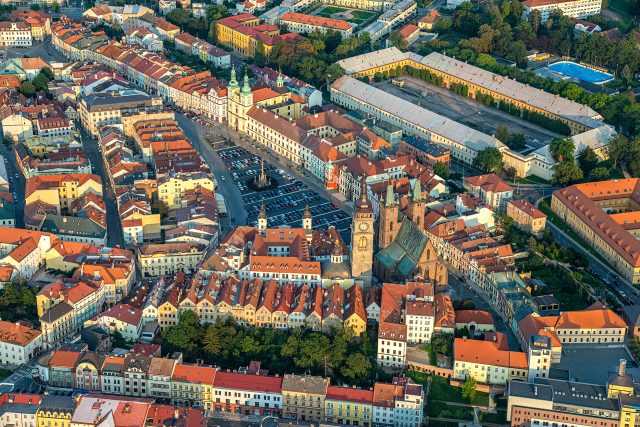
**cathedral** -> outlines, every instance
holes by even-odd
[[[412,194],[408,198],[406,205],[402,210],[400,200],[396,199],[392,185],[388,185],[385,198],[380,203],[380,214],[378,232],[378,250],[374,260],[374,273],[381,282],[399,282],[418,277],[432,282],[437,285],[446,285],[448,279],[447,268],[440,263],[433,244],[426,235],[424,229],[424,221],[426,202],[423,195],[420,181],[416,180]]]

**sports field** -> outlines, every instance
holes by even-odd
[[[314,15],[328,18],[339,19],[349,22],[355,25],[360,26],[379,14],[379,12],[366,10],[352,9],[329,5],[327,5],[316,10],[313,14]]]

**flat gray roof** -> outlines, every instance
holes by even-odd
[[[418,127],[425,129],[444,138],[465,146],[477,152],[489,147],[502,148],[506,146],[492,136],[480,132],[460,123],[435,113],[396,96],[353,78],[349,76],[343,76],[332,84],[331,90],[343,93],[390,114]]]

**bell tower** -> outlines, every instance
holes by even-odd
[[[266,209],[264,203],[261,206],[259,214],[257,220],[258,230],[259,234],[263,236],[266,234],[267,224],[267,220]]]
[[[415,181],[412,198],[409,207],[409,213],[411,221],[420,229],[418,230],[424,231],[425,200],[422,194],[421,184],[418,177]]]
[[[374,232],[374,216],[372,206],[367,194],[367,187],[363,177],[361,195],[356,203],[352,221],[351,252],[351,269],[352,276],[356,281],[360,280],[365,288],[371,286],[372,276]]]
[[[379,232],[379,239],[378,243],[379,249],[383,249],[390,245],[395,238],[399,229],[398,217],[399,215],[399,206],[396,200],[392,183],[389,181],[386,192],[386,197],[381,200],[380,207]]]

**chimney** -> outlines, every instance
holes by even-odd
[[[625,376],[626,372],[626,366],[627,362],[626,359],[620,359],[619,364],[618,375],[622,377],[623,376]]]

